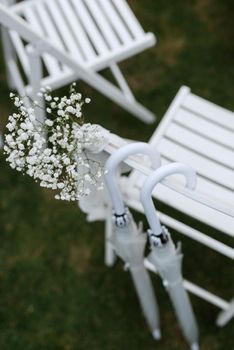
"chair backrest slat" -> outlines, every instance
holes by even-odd
[[[42,27],[42,25],[39,19],[39,15],[40,16],[43,23],[48,30],[49,21],[48,23],[47,19],[47,15],[43,10],[41,11],[42,7],[41,3],[40,6],[28,7],[23,11],[23,15],[27,21],[35,30],[39,34],[43,36],[44,35],[44,31]],[[55,75],[59,73],[60,69],[58,62],[56,59],[47,54],[45,54],[41,57],[43,57],[46,67],[51,75]],[[51,31],[47,34],[49,38],[53,38],[53,32]]]
[[[14,30],[10,30],[9,32],[11,40],[13,43],[14,47],[16,51],[17,56],[18,56],[21,63],[23,69],[27,77],[29,76],[29,62],[28,58],[23,41],[19,34],[15,31]]]
[[[39,35],[37,31],[29,25],[30,24],[18,15],[18,14],[11,11],[5,6],[0,3],[0,24],[9,29],[9,31],[13,31],[17,32],[21,39],[29,43],[37,49],[39,54],[43,54],[48,53],[54,56],[60,62],[71,69],[77,72],[77,74],[81,79],[88,80],[95,86],[96,86],[95,76],[94,78],[91,70],[85,69],[84,63],[79,61],[70,55],[65,51],[60,49],[49,40],[43,36]],[[31,1],[34,3],[34,0],[28,0]]]
[[[46,5],[50,13],[54,16],[56,17],[58,26],[57,29],[66,46],[68,50],[72,55],[74,58],[75,56],[77,60],[82,61],[83,61],[83,59],[82,55],[74,38],[64,17],[62,9],[60,8],[59,7],[56,0],[51,0],[46,3]]]
[[[74,35],[75,36],[80,49],[83,54],[84,60],[88,63],[92,62],[95,58],[96,57],[96,53],[87,35],[87,34],[81,24],[79,19],[76,15],[73,6],[72,8],[71,0],[59,0],[62,8],[63,8],[64,14],[66,17],[72,24],[71,30],[73,31]]]
[[[174,118],[174,122],[178,123],[178,124],[183,126],[196,133],[227,147],[234,150],[234,139],[233,132],[217,125],[213,123],[210,120],[202,118],[200,116],[193,113],[191,111],[180,108],[175,114]]]
[[[119,37],[121,41],[125,44],[132,42],[132,37],[129,31],[121,17],[117,13],[113,4],[112,1],[106,0],[99,0],[100,5],[108,18],[111,18],[112,22],[112,25],[116,33]]]
[[[198,174],[197,175],[197,189],[194,193],[194,200],[196,200],[196,193],[200,193],[205,196],[212,199],[218,203],[216,204],[221,204],[226,207],[233,206],[233,190],[229,189]],[[147,178],[137,171],[133,171],[131,175],[130,173],[131,184],[135,185],[136,188],[141,189],[145,180]],[[184,179],[179,175],[173,175],[169,180],[177,185],[182,187],[184,184]],[[162,156],[162,165],[170,164],[172,162]]]
[[[234,113],[227,110],[210,102],[209,102],[202,98],[191,93],[188,96],[185,100],[183,104],[183,107],[187,108],[187,109],[192,111],[196,114],[199,114],[205,118],[210,120],[217,124],[222,126],[227,129],[234,131]]]
[[[165,137],[182,146],[193,151],[194,152],[199,154],[225,166],[229,168],[234,170],[234,151],[211,140],[210,140],[203,136],[197,134],[189,130],[185,127],[177,124],[173,122],[165,132]]]
[[[190,165],[194,167],[199,174],[209,179],[230,189],[234,190],[233,174],[233,170],[215,162],[184,147],[168,139],[163,138],[157,147],[158,150],[163,156],[172,161],[179,161]]]
[[[108,53],[108,47],[102,36],[98,30],[97,26],[94,21],[87,9],[82,0],[72,0],[73,5],[76,11],[76,13],[80,20],[85,30],[90,38],[90,39],[98,54],[103,54]]]
[[[124,0],[114,0],[113,2],[117,9],[118,9],[121,16],[124,20],[126,25],[129,29],[129,30],[135,38],[139,38],[143,37],[145,33],[137,19],[126,1]]]
[[[86,4],[89,10],[93,17],[95,17],[96,22],[99,28],[101,33],[108,45],[111,49],[115,49],[119,48],[120,44],[120,42],[110,23],[99,5],[97,0],[86,0]]]

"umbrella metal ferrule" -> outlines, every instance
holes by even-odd
[[[147,230],[148,236],[149,236],[150,244],[155,247],[163,247],[169,240],[169,236],[168,231],[165,226],[162,226],[162,230],[160,234],[156,234],[150,229]]]
[[[114,213],[113,216],[114,223],[116,227],[121,228],[126,227],[128,225],[129,221],[129,217],[127,211],[122,214],[118,214]]]

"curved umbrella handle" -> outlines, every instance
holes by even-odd
[[[150,158],[152,162],[152,167],[156,169],[161,163],[159,151],[158,153],[153,146],[147,143],[137,142],[138,143],[133,143],[122,147],[110,156],[105,165],[105,180],[107,188],[108,188],[116,216],[118,217],[125,215],[126,211],[120,190],[117,183],[116,178],[116,173],[118,165],[125,159],[129,156],[135,154],[147,154]]]
[[[152,232],[151,233],[152,237],[160,237],[161,243],[165,243],[165,239],[167,242],[167,236],[162,227],[158,218],[156,214],[156,209],[153,202],[152,197],[152,192],[155,186],[164,178],[170,175],[178,173],[183,175],[186,179],[186,187],[191,189],[195,189],[197,180],[195,170],[191,167],[187,165],[180,163],[174,163],[167,165],[163,166],[156,170],[150,175],[147,178],[142,188],[140,197],[147,218]]]

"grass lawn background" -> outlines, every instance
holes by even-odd
[[[85,216],[75,204],[57,202],[50,191],[43,190],[29,178],[10,170],[1,153],[0,163],[0,350],[22,349],[27,350],[123,350],[128,349],[157,350],[182,350],[188,348],[180,332],[167,295],[158,277],[152,276],[160,305],[163,339],[158,343],[153,341],[138,306],[136,296],[128,273],[123,271],[123,266],[120,261],[110,270],[103,264],[103,223],[86,224]],[[158,42],[155,47],[140,55],[122,63],[121,67],[138,99],[158,115],[157,123],[163,115],[180,86],[184,84],[190,86],[193,92],[234,111],[233,85],[234,79],[234,29],[234,2],[230,0],[165,1],[161,0],[128,0],[144,28],[156,34]],[[184,276],[228,299],[233,296],[233,269],[230,260],[174,232],[173,239],[183,241],[184,261]],[[78,87],[86,96],[92,97],[92,104],[87,108],[86,117],[89,121],[99,123],[122,136],[146,142],[157,125],[145,125],[84,84],[79,82]],[[230,350],[234,348],[233,321],[220,330],[214,324],[218,309],[197,298],[191,297],[200,328],[202,350]],[[6,79],[2,54],[0,58],[0,126],[3,131],[8,116],[12,111]],[[190,223],[215,237],[222,237],[221,232],[215,232],[191,219]],[[159,205],[160,209],[171,211],[163,205]],[[67,93],[65,88],[57,94]],[[181,213],[173,212],[177,217],[181,217]],[[223,242],[231,243],[226,237]],[[137,215],[140,220],[144,217]]]

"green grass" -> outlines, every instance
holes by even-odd
[[[103,223],[88,224],[76,204],[63,203],[53,200],[53,193],[41,189],[28,178],[10,169],[1,154],[0,164],[0,350],[22,349],[27,350],[126,350],[134,349],[182,350],[188,348],[180,332],[167,295],[158,277],[152,276],[160,305],[163,340],[156,344],[151,337],[139,308],[129,275],[119,261],[111,270],[104,266],[103,259]],[[234,110],[233,87],[234,76],[233,15],[234,6],[231,0],[166,1],[162,0],[129,0],[144,28],[157,34],[158,43],[154,48],[121,64],[123,70],[138,99],[156,113],[159,121],[181,84],[189,85],[194,92],[230,109]],[[183,241],[185,276],[228,299],[233,295],[233,269],[229,260],[173,232],[174,239]],[[145,125],[82,83],[77,85],[83,93],[92,98],[92,103],[87,111],[87,120],[99,123],[122,136],[147,141],[157,125]],[[192,296],[193,306],[199,322],[201,337],[201,350],[228,350],[233,348],[233,322],[222,329],[215,328],[214,322],[218,309]],[[12,111],[5,75],[2,55],[0,55],[0,125],[3,130],[8,115]],[[191,224],[211,233],[216,237],[221,235],[192,220]],[[177,217],[182,215],[174,212]],[[172,211],[159,205],[167,211]]]

